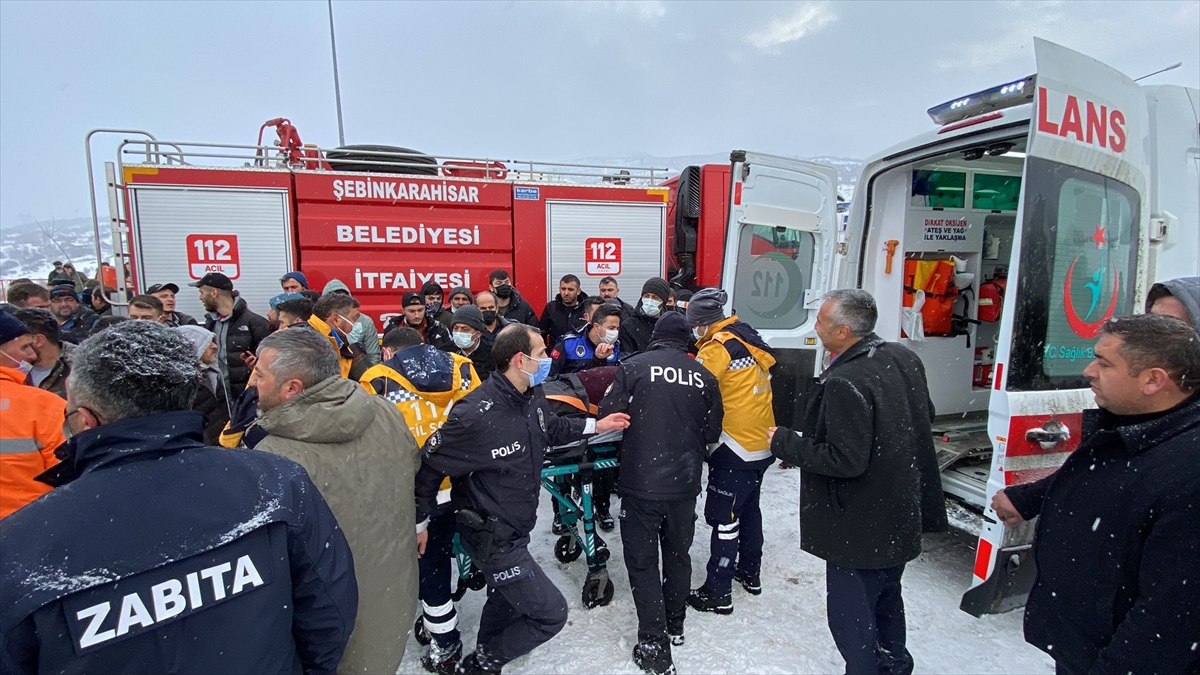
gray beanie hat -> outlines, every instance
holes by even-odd
[[[175,326],[175,330],[179,333],[187,340],[192,343],[196,350],[198,359],[215,339],[214,333],[200,326],[193,325]]]
[[[687,306],[686,314],[689,325],[693,327],[711,325],[719,322],[726,318],[724,311],[724,306],[728,300],[728,295],[724,290],[717,288],[705,288],[696,292],[691,298]]]
[[[652,277],[643,284],[641,291],[642,295],[647,293],[651,293],[657,296],[665,302],[671,297],[671,289],[669,285],[664,279],[657,277]]]
[[[454,287],[446,298],[447,302],[457,295],[461,294],[466,296],[469,302],[473,303],[474,299],[473,295],[469,289],[465,287],[460,286],[458,287]]]
[[[451,321],[451,327],[455,324],[464,324],[478,331],[487,333],[487,329],[483,319],[481,310],[475,305],[463,305],[453,312],[453,317]]]

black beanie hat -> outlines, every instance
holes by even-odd
[[[0,312],[0,344],[6,343],[19,337],[30,333],[29,329],[22,322],[6,312]]]
[[[671,289],[667,282],[661,278],[655,277],[647,280],[643,285],[641,290],[641,294],[651,293],[657,296],[665,302],[671,297]]]
[[[677,312],[666,312],[656,323],[653,330],[652,341],[664,340],[682,343],[686,345],[692,337],[687,321],[683,315]]]
[[[453,312],[453,317],[451,321],[451,326],[458,324],[464,324],[480,332],[486,333],[487,329],[483,319],[481,310],[475,305],[463,305]]]

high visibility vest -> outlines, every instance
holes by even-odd
[[[404,416],[409,428],[419,445],[423,445],[426,439],[444,424],[452,405],[479,386],[480,381],[469,359],[458,354],[448,354],[454,361],[452,386],[449,390],[437,392],[421,391],[399,372],[383,364],[376,365],[367,370],[360,379],[360,383],[372,394],[379,395],[394,403]]]
[[[453,405],[479,386],[480,381],[470,360],[466,357],[455,354],[447,354],[454,359],[452,386],[449,390],[438,392],[419,391],[409,380],[396,370],[384,364],[374,365],[361,376],[360,382],[365,389],[374,395],[379,395],[395,404],[402,414],[418,445],[423,446],[428,437],[444,424]],[[449,500],[450,478],[443,479],[439,489],[438,504]]]

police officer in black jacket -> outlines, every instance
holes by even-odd
[[[632,656],[639,666],[650,673],[673,672],[670,644],[683,645],[683,624],[691,574],[690,548],[694,533],[696,499],[701,489],[701,472],[707,445],[718,441],[722,430],[723,410],[718,380],[686,353],[691,333],[685,316],[671,311],[657,321],[647,350],[619,364],[612,388],[600,405],[601,414],[626,411],[631,415],[630,427],[623,435],[619,491],[622,498],[620,517],[624,555],[638,616],[638,640]],[[658,550],[663,551],[663,571],[659,575]]]
[[[516,324],[501,331],[492,347],[497,373],[453,407],[445,425],[425,442],[422,466],[415,481],[419,523],[434,509],[438,487],[446,475],[455,480],[452,493],[462,545],[483,573],[490,592],[482,613],[475,651],[458,664],[464,673],[498,673],[503,665],[556,636],[567,620],[567,602],[528,553],[529,534],[536,522],[541,470],[546,447],[578,441],[587,435],[625,428],[629,418],[624,414],[614,414],[599,420],[561,418],[553,413],[539,385],[546,380],[551,362],[538,328]],[[417,541],[424,547],[424,532]]]
[[[207,673],[335,673],[353,628],[359,599],[350,549],[333,515],[302,466],[274,454],[209,447],[202,442],[203,415],[189,410],[200,372],[193,346],[172,329],[148,321],[130,321],[98,333],[74,351],[67,422],[76,435],[58,451],[63,460],[39,479],[60,487],[0,521],[0,673],[202,672]]]

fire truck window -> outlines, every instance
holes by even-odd
[[[960,209],[965,208],[966,173],[960,172],[933,170],[913,170],[910,205],[914,207]]]
[[[1106,319],[1134,312],[1139,202],[1136,192],[1125,185],[1097,174],[1031,157],[1026,179],[1027,201],[1020,256],[1017,311],[1009,389],[1040,390],[1087,386],[1081,373],[1092,359],[1099,329]]]
[[[753,225],[745,225],[740,232],[737,268],[733,291],[733,304],[740,318],[756,328],[786,329],[801,326],[808,318],[808,311],[803,306],[804,291],[810,287],[812,266],[814,255],[814,238],[812,233],[788,228]]]
[[[1008,176],[977,173],[973,177],[972,206],[976,209],[995,211],[1016,211],[1020,194],[1021,178],[1017,176]]]

